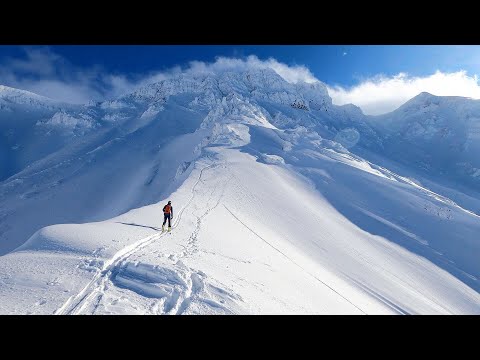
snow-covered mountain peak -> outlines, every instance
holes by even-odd
[[[288,105],[308,110],[311,105],[318,108],[325,104],[331,105],[332,101],[324,84],[320,82],[312,83],[289,83],[274,70],[266,68],[267,69],[233,70],[225,71],[214,74],[210,73],[202,74],[193,74],[183,73],[155,83],[146,85],[130,94],[114,100],[104,102],[102,108],[112,108],[127,107],[129,103],[144,103],[165,102],[171,96],[188,93],[196,95],[202,103],[208,106],[212,106],[219,102],[225,96],[235,93],[252,100],[266,101]]]
[[[406,102],[396,110],[391,113],[394,114],[400,112],[411,112],[420,110],[429,112],[435,110],[438,106],[448,111],[449,110],[462,114],[463,111],[473,111],[478,112],[480,109],[480,100],[459,96],[439,96],[426,92],[422,92]]]
[[[17,104],[36,105],[43,105],[54,106],[52,105],[60,106],[61,102],[52,99],[44,96],[39,95],[29,91],[14,88],[3,85],[0,85],[0,101],[2,100],[5,102]]]
[[[225,88],[236,89],[245,92],[245,95],[260,99],[292,105],[295,101],[303,103],[307,109],[311,102],[318,103],[326,103],[331,104],[332,102],[325,85],[321,82],[311,83],[300,82],[296,83],[289,83],[276,72],[272,69],[255,69],[239,73],[226,73],[221,76],[219,82]]]
[[[437,96],[425,91],[421,92],[416,96],[411,99],[411,100],[415,99],[419,100],[423,100],[431,98],[435,98],[439,96]]]

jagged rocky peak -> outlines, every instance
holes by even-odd
[[[332,102],[326,87],[322,82],[306,83],[302,82],[294,83],[289,83],[275,71],[269,68],[262,69],[234,70],[194,74],[186,73],[179,74],[158,82],[144,86],[132,93],[124,96],[114,101],[128,102],[133,101],[137,103],[142,102],[165,101],[168,97],[184,93],[197,94],[208,103],[215,103],[231,93],[235,93],[245,98],[270,101],[305,109],[331,106]],[[108,104],[115,105],[111,100]]]

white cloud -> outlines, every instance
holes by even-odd
[[[106,91],[98,81],[98,77],[101,70],[101,67],[93,67],[89,69],[82,69],[75,66],[70,63],[64,58],[53,52],[48,48],[32,48],[26,47],[23,49],[25,53],[25,58],[5,58],[0,64],[0,84],[30,91],[45,96],[62,101],[74,103],[83,103],[87,102],[91,99],[102,99]]]
[[[86,103],[92,99],[98,99],[102,98],[102,94],[98,92],[87,83],[73,85],[57,80],[41,80],[39,81],[33,81],[19,82],[16,87],[30,91],[34,93],[49,97],[49,98],[58,100],[69,103]]]
[[[236,58],[218,57],[214,63],[208,63],[196,61],[191,62],[189,67],[185,72],[199,74],[218,73],[226,71],[244,71],[250,69],[264,69],[268,68],[272,69],[288,82],[292,83],[303,82],[312,83],[318,81],[310,71],[309,69],[301,65],[290,66],[277,61],[276,59],[270,58],[266,60],[260,60],[256,55],[251,55],[244,59]]]
[[[26,59],[7,59],[6,63],[6,67],[15,72],[29,73],[33,73],[44,76],[49,76],[55,73],[55,69],[57,64],[62,62],[62,58],[56,54],[52,52],[47,48],[24,48]]]
[[[74,103],[85,103],[91,100],[101,100],[107,98],[113,98],[133,91],[139,87],[166,79],[180,73],[201,74],[216,73],[227,71],[270,68],[274,70],[288,82],[295,83],[304,81],[309,83],[318,81],[305,66],[289,66],[271,58],[262,61],[254,55],[243,58],[234,58],[218,57],[212,64],[193,60],[185,69],[177,66],[162,72],[158,71],[145,74],[112,74],[99,65],[89,68],[81,68],[72,64],[66,59],[55,53],[48,48],[30,48],[26,47],[24,58],[7,58],[0,62],[0,84],[31,91],[58,100]]]
[[[269,59],[266,65],[274,70],[287,81],[293,83],[301,82],[312,83],[318,81],[313,75],[307,67],[303,66],[289,66],[285,64],[281,63],[274,59]]]
[[[348,89],[338,86],[328,87],[329,93],[333,100],[333,103],[338,105],[352,103],[360,107],[365,114],[375,115],[393,111],[408,100],[422,92],[428,92],[434,95],[441,96],[461,96],[480,99],[480,86],[477,75],[469,76],[466,71],[462,71],[447,73],[438,71],[429,76],[423,77],[412,77],[404,73],[391,77],[380,76],[364,81],[358,85]]]
[[[23,49],[25,53],[25,58],[7,58],[0,62],[0,84],[26,90],[61,101],[72,103],[85,103],[91,100],[101,100],[120,96],[132,91],[139,86],[164,79],[166,75],[159,73],[153,73],[145,75],[135,75],[111,74],[101,66],[94,66],[87,68],[75,66],[66,59],[47,48],[31,48],[27,47]]]

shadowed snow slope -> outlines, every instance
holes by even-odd
[[[428,154],[438,143],[433,141],[421,149],[411,147],[404,158],[396,158],[393,150],[400,121],[393,120],[395,113],[379,125],[354,106],[333,106],[323,84],[289,84],[271,70],[230,73],[193,77],[184,75],[149,86],[127,96],[82,107],[57,107],[24,122],[37,148],[50,137],[56,145],[37,157],[23,147],[12,149],[12,133],[19,143],[29,143],[7,112],[19,112],[26,104],[4,100],[1,111],[2,136],[9,140],[9,152],[17,151],[24,162],[15,161],[3,170],[3,181],[0,183],[0,314],[480,314],[480,217],[474,213],[480,206],[475,194],[476,178],[471,172],[455,172],[462,179],[462,187],[456,187],[448,179],[434,177],[442,170],[435,162],[427,173],[406,161],[416,150]],[[168,199],[174,204],[173,232],[161,232],[162,208]],[[427,140],[415,135],[408,142],[427,144]],[[469,149],[479,145],[469,134]],[[451,169],[457,169],[458,158],[451,159]],[[477,161],[462,153],[462,161]],[[429,97],[415,99],[423,104]],[[455,202],[448,196],[458,194]]]
[[[426,182],[430,183],[434,182],[438,183],[435,189],[454,199],[480,214],[480,160],[478,156],[480,149],[480,100],[475,100],[459,97],[439,97],[426,93],[422,93],[391,113],[374,117],[367,117],[367,122],[373,126],[378,131],[383,147],[382,151],[378,155],[382,155],[383,160],[378,157],[372,157],[373,161],[389,164],[385,159],[393,160],[406,170],[395,169],[407,173],[415,170],[415,176],[425,178]],[[465,195],[475,198],[475,202],[470,201]]]

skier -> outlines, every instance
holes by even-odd
[[[163,210],[164,216],[164,221],[162,227],[162,231],[166,230],[165,229],[165,225],[168,218],[168,231],[171,231],[171,219],[173,219],[173,208],[171,204],[171,201],[168,201],[168,204],[164,206]]]

